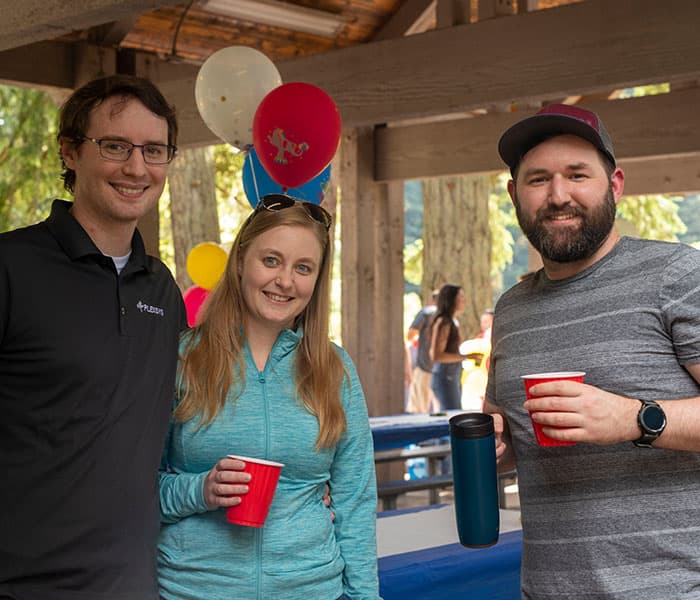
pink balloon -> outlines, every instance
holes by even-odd
[[[184,292],[183,299],[185,304],[188,324],[191,328],[199,323],[200,312],[204,302],[209,295],[209,291],[196,285],[193,285]]]
[[[265,170],[276,183],[287,188],[300,187],[321,173],[331,161],[339,146],[342,126],[339,110],[329,95],[321,89],[313,85],[300,82],[293,82],[279,86],[268,93],[257,107],[253,122],[253,142],[256,153]]]

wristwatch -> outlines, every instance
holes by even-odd
[[[666,416],[661,406],[656,402],[652,400],[640,400],[642,405],[638,413],[637,420],[640,429],[642,433],[641,437],[633,442],[637,447],[648,448],[653,448],[652,443],[659,437],[666,427],[667,421]]]

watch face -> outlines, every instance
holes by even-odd
[[[644,407],[640,415],[640,417],[645,429],[653,433],[662,431],[665,425],[665,414],[661,408],[653,405],[649,405]]]

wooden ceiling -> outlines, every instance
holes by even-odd
[[[253,47],[261,51],[274,61],[294,58],[334,50],[381,39],[390,35],[390,22],[400,9],[422,17],[422,31],[435,28],[435,3],[430,1],[380,0],[293,0],[286,3],[322,11],[342,18],[344,24],[335,37],[330,38],[252,22],[240,21],[210,12],[198,7],[196,3],[183,6],[164,8],[149,12],[139,17],[120,45],[124,47],[155,52],[162,56],[174,55],[186,60],[200,62],[217,49],[231,45],[243,45]],[[536,4],[539,9],[548,8],[580,0],[541,0]],[[478,1],[470,4],[470,21],[478,21]],[[182,24],[177,34],[177,25],[182,18]]]
[[[73,32],[64,39],[81,39],[97,42],[107,41],[121,48],[128,48],[155,53],[163,60],[182,61],[200,64],[213,52],[226,46],[241,45],[256,48],[274,61],[291,59],[339,49],[404,34],[400,29],[399,15],[403,13],[403,22],[411,22],[415,33],[436,28],[436,4],[435,0],[286,0],[285,4],[308,8],[339,17],[343,24],[335,36],[327,37],[264,24],[258,21],[239,20],[208,10],[205,4],[196,1],[158,8],[143,13],[136,17],[132,14],[118,22]],[[545,9],[580,1],[576,0],[529,0],[530,9]],[[469,22],[479,21],[479,1],[459,0],[458,5],[467,5]],[[501,4],[511,5],[510,0]],[[521,8],[527,4],[521,0]]]
[[[700,190],[700,113],[696,110],[700,97],[700,38],[696,30],[700,9],[697,0],[475,0],[297,0],[291,3],[341,16],[344,26],[331,38],[226,17],[206,10],[203,1],[149,0],[4,0],[0,25],[0,82],[46,88],[65,94],[90,77],[109,72],[134,72],[152,78],[177,107],[181,126],[180,145],[214,143],[218,141],[200,120],[192,91],[199,66],[214,50],[235,44],[255,47],[274,60],[284,81],[307,81],[323,88],[337,101],[345,127],[373,127],[375,132],[374,180],[389,181],[503,169],[494,147],[500,133],[525,110],[530,111],[548,101],[586,102],[600,112],[617,142],[618,154],[637,183],[636,193]],[[615,101],[608,99],[615,90],[636,85],[670,82],[672,92],[663,96]]]
[[[185,60],[200,63],[213,52],[223,47],[234,45],[244,45],[258,49],[274,61],[289,59],[338,49],[370,41],[373,36],[400,6],[401,0],[319,0],[290,2],[288,3],[317,9],[343,18],[345,23],[335,37],[331,38],[258,23],[242,21],[204,10],[196,4],[162,8],[147,12],[138,18],[122,42],[122,47],[138,49],[157,53],[161,56],[176,56]],[[181,18],[182,23],[178,32],[177,25]]]

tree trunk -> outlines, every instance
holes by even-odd
[[[186,268],[186,259],[191,249],[196,245],[203,242],[220,243],[220,233],[215,190],[215,167],[212,147],[204,147],[181,150],[171,168],[169,178],[172,232],[177,283],[183,291],[193,285]]]
[[[491,235],[489,224],[488,200],[491,187],[491,178],[487,175],[465,175],[424,180],[423,186],[423,278],[422,287],[423,297],[429,297],[430,291],[447,283],[459,285],[464,288],[467,302],[464,313],[460,317],[462,337],[471,337],[479,332],[479,315],[492,304],[493,296],[490,274],[491,254]]]

